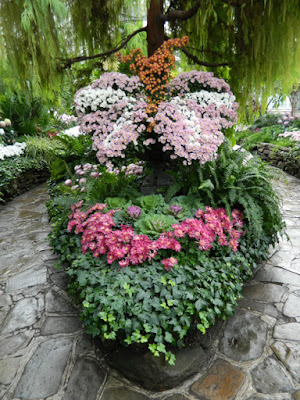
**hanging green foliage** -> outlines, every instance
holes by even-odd
[[[174,37],[190,36],[189,48],[184,49],[179,59],[183,68],[193,68],[211,70],[218,76],[229,80],[231,88],[249,116],[253,110],[252,97],[259,98],[263,107],[267,98],[274,90],[274,82],[279,80],[282,93],[288,93],[294,82],[299,80],[300,70],[300,4],[298,0],[151,0],[0,0],[0,68],[2,80],[5,76],[12,83],[22,84],[25,80],[30,79],[36,91],[43,90],[45,94],[53,93],[61,86],[60,78],[63,72],[74,66],[83,73],[91,74],[97,60],[104,71],[115,65],[107,61],[116,50],[140,47],[145,52],[148,41],[155,45],[161,41],[161,32]],[[152,13],[158,11],[148,28],[144,28],[150,4]],[[4,65],[9,66],[4,73]],[[153,30],[153,23],[158,26]],[[99,52],[103,56],[98,58]]]

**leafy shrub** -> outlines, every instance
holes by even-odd
[[[279,206],[279,199],[272,187],[271,180],[276,174],[275,169],[267,166],[257,157],[248,160],[248,153],[241,151],[232,151],[228,143],[223,145],[216,160],[207,163],[194,170],[190,169],[188,174],[183,167],[175,179],[177,183],[169,188],[169,192],[174,196],[174,191],[199,199],[205,206],[209,205],[213,207],[225,207],[228,214],[235,208],[241,209],[245,214],[247,221],[247,236],[249,241],[266,236],[272,238],[272,242],[277,240],[277,233],[283,229],[283,225],[282,218]]]
[[[51,124],[51,118],[48,112],[48,108],[42,100],[33,96],[32,91],[29,89],[26,91],[9,95],[0,94],[0,109],[3,115],[4,115],[12,121],[12,125],[16,135],[19,136],[36,134],[36,127],[39,126],[45,128]]]
[[[243,148],[249,151],[256,147],[260,143],[271,143],[281,147],[292,147],[292,142],[287,139],[278,137],[280,134],[286,131],[284,127],[280,125],[273,125],[275,126],[264,127],[259,132],[255,132],[248,130],[236,133],[237,142],[243,146]]]
[[[261,128],[268,126],[272,126],[277,124],[278,120],[283,117],[279,114],[271,114],[268,113],[261,116],[255,120],[251,127],[251,130],[255,131],[256,129]]]
[[[35,158],[42,159],[50,166],[55,159],[59,157],[65,158],[64,157],[67,151],[66,145],[62,142],[55,139],[51,139],[46,137],[38,136],[25,136],[24,140],[26,144],[25,154],[29,157]]]

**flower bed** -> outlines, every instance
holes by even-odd
[[[106,341],[112,341],[127,346],[146,346],[154,356],[163,355],[169,364],[175,364],[174,347],[183,347],[187,336],[198,330],[203,333],[219,319],[226,318],[232,314],[242,289],[243,282],[250,277],[257,261],[268,257],[268,246],[275,243],[284,226],[279,209],[279,201],[271,186],[269,170],[257,159],[246,160],[247,154],[233,150],[229,142],[237,116],[237,105],[227,83],[206,72],[197,71],[181,74],[169,83],[171,67],[174,63],[173,48],[185,45],[188,39],[167,41],[151,58],[145,59],[138,50],[123,59],[135,76],[127,76],[119,73],[105,74],[92,85],[77,92],[75,102],[82,129],[91,139],[100,164],[86,164],[68,168],[65,182],[54,182],[51,186],[52,199],[47,205],[53,224],[51,242],[55,250],[61,254],[61,261],[68,263],[67,272],[70,277],[70,292],[82,307],[82,318],[89,333]],[[157,160],[152,154],[165,154],[165,169],[175,182],[168,188],[160,188],[161,192],[143,197],[141,190],[143,180],[156,166]]]

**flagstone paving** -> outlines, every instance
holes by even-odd
[[[65,273],[54,268],[57,258],[52,252],[47,240],[50,229],[47,219],[45,204],[48,197],[45,186],[41,185],[22,195],[0,208],[0,399],[7,400],[155,400],[232,400],[300,400],[300,180],[287,175],[274,184],[283,197],[283,209],[289,240],[285,238],[274,248],[270,249],[270,259],[261,265],[254,278],[245,287],[235,315],[224,323],[220,339],[214,341],[212,358],[203,369],[173,389],[158,392],[146,390],[131,382],[120,373],[107,366],[102,353],[84,331],[78,316],[78,311],[71,303],[66,294],[67,278]]]

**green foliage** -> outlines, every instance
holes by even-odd
[[[245,113],[247,100],[252,103],[252,95],[262,99],[263,108],[269,95],[274,92],[274,82],[279,80],[283,93],[287,94],[299,77],[300,42],[299,38],[300,26],[300,8],[298,0],[232,1],[228,2],[221,0],[206,0],[201,2],[198,12],[191,18],[185,21],[176,20],[168,23],[168,34],[176,38],[188,34],[190,38],[189,52],[200,60],[199,66],[182,54],[179,62],[184,69],[199,68],[211,69],[220,77],[230,80],[230,85]],[[9,0],[2,0],[0,6],[0,27],[2,34],[0,42],[0,49],[2,68],[5,63],[10,85],[25,85],[26,81],[32,80],[34,90],[38,92],[43,88],[44,92],[59,93],[62,73],[69,64],[59,63],[59,59],[72,58],[79,55],[91,56],[113,48],[123,39],[142,25],[147,13],[150,2],[127,0],[90,0],[83,2],[72,0],[67,1],[57,0],[30,1],[26,0],[13,1]],[[164,11],[187,10],[195,5],[195,0],[163,0]],[[128,47],[145,47],[145,31],[128,42]],[[87,76],[95,66],[95,60],[86,61],[84,69]],[[108,68],[101,58],[97,68],[102,70]],[[229,65],[218,67],[209,67],[205,64],[227,63]],[[81,67],[72,67],[72,71]]]
[[[171,346],[184,346],[186,335],[199,330],[203,333],[219,318],[226,318],[231,315],[241,292],[243,282],[252,275],[251,266],[257,259],[267,257],[268,241],[254,240],[250,245],[242,238],[240,249],[237,253],[221,253],[213,258],[204,252],[198,252],[197,258],[193,253],[184,255],[184,262],[166,272],[160,263],[154,262],[150,265],[119,269],[108,265],[100,259],[81,253],[79,237],[73,234],[66,234],[67,217],[55,212],[54,229],[51,235],[51,240],[54,250],[61,253],[61,259],[68,262],[67,272],[70,278],[69,292],[82,307],[81,317],[89,333],[104,340],[117,341],[126,346],[133,344],[144,344],[156,356],[163,353],[168,363],[173,364],[175,360]],[[52,204],[52,215],[57,206]]]
[[[255,120],[251,127],[251,130],[255,131],[256,129],[261,128],[268,126],[277,125],[277,122],[280,118],[281,120],[281,115],[277,114],[270,114],[266,113]]]
[[[188,171],[186,167],[179,170],[176,181],[181,183],[180,190],[177,185],[178,192],[188,196],[189,197],[193,196],[206,206],[219,207],[225,207],[226,211],[229,215],[234,208],[240,209],[244,212],[247,222],[247,237],[249,241],[266,236],[271,238],[273,244],[277,241],[277,233],[283,230],[284,225],[281,214],[279,205],[280,203],[279,198],[272,188],[271,179],[277,175],[273,167],[269,167],[265,164],[257,157],[249,159],[249,153],[242,151],[233,151],[230,145],[225,142],[221,147],[217,159],[195,168],[191,167]]]
[[[50,167],[52,163],[56,158],[64,157],[66,153],[67,149],[65,144],[58,140],[40,136],[25,136],[24,140],[26,144],[25,153],[28,157],[43,159],[47,163]]]
[[[161,233],[165,232],[171,229],[172,225],[179,222],[171,215],[157,214],[151,212],[136,222],[135,222],[134,226],[142,235],[147,235],[151,238],[157,239]]]
[[[202,61],[212,63],[229,62],[230,72],[227,67],[211,68],[217,72],[217,76],[228,77],[231,89],[242,106],[240,110],[241,116],[246,118],[247,102],[251,104],[253,96],[261,99],[263,110],[266,106],[268,96],[274,92],[274,82],[279,79],[283,94],[289,94],[294,83],[298,81],[299,77],[300,48],[299,44],[300,26],[300,6],[298,0],[291,0],[275,1],[271,0],[259,1],[235,1],[225,2],[221,0],[207,0],[201,3],[200,9],[194,17],[179,25],[176,21],[170,25],[175,36],[180,36],[189,31],[190,43],[188,50]],[[175,9],[188,9],[195,4],[193,0],[174,0],[173,4]],[[190,63],[187,58],[184,63]],[[247,110],[252,112],[251,106]]]
[[[73,169],[76,164],[83,164],[87,162],[93,163],[97,163],[98,161],[96,158],[95,153],[92,149],[92,141],[90,136],[86,135],[81,135],[77,137],[73,137],[61,134],[53,139],[61,143],[62,148],[64,148],[64,159],[56,158],[52,164],[51,169],[51,180],[57,181],[71,177]]]
[[[276,145],[279,147],[293,147],[293,142],[287,138],[280,138],[279,135],[287,130],[280,125],[274,125],[272,126],[268,126],[264,127],[257,132],[250,130],[241,131],[236,133],[237,142],[243,146],[243,148],[249,151],[254,148],[260,143],[271,143]]]
[[[41,170],[46,168],[46,164],[43,160],[39,159],[34,159],[27,157],[13,157],[0,161],[0,201],[2,201],[5,195],[9,194],[9,186],[18,176],[22,172],[23,172],[35,169],[37,170]]]
[[[149,195],[140,197],[138,200],[138,205],[139,203],[141,207],[147,211],[153,210],[152,211],[156,210],[161,209],[164,204],[164,199],[162,195],[156,195],[152,194],[154,195]]]
[[[14,131],[10,126],[4,128],[4,134],[0,136],[0,139],[2,139],[3,144],[7,145],[11,145],[15,143],[16,140],[16,136]]]
[[[12,123],[12,126],[17,136],[26,135],[31,135],[37,133],[36,127],[47,128],[50,124],[50,116],[45,102],[40,98],[34,97],[30,88],[23,91],[10,94],[8,93],[6,88],[3,88],[0,92],[0,111],[5,117],[10,119]]]

